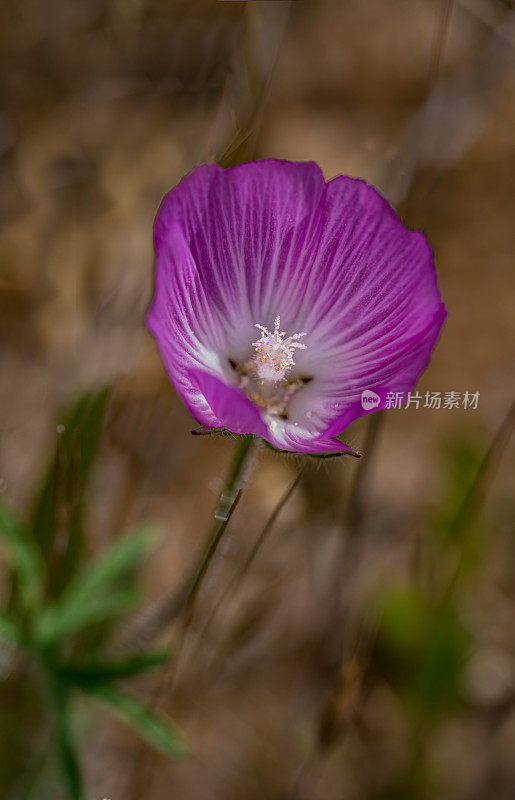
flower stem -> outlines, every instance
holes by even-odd
[[[241,484],[249,458],[255,442],[255,437],[251,435],[243,435],[238,438],[238,442],[230,468],[214,514],[214,521],[206,544],[198,560],[178,590],[170,597],[161,602],[150,617],[132,633],[128,641],[131,647],[147,644],[153,639],[184,610],[191,612],[194,601],[210,563],[215,554],[232,514],[235,509],[241,494]]]
[[[185,585],[182,603],[182,607],[191,607],[206,571],[217,549],[231,515],[239,498],[241,483],[255,439],[252,435],[242,435],[239,441],[214,515],[214,521],[208,541],[199,561]]]
[[[251,549],[240,570],[225,587],[218,601],[211,610],[211,612],[203,628],[199,639],[202,639],[221,607],[230,595],[234,593],[246,574],[285,505],[296,488],[306,469],[306,463],[301,468],[296,478],[283,495],[274,509]]]
[[[219,499],[218,505],[214,514],[215,520],[212,531],[215,533],[227,517],[227,514],[235,499],[240,486],[250,453],[253,447],[255,439],[252,435],[247,434],[240,437],[225,483]]]

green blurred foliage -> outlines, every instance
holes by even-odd
[[[387,796],[400,800],[426,800],[439,796],[439,790],[427,762],[428,750],[433,737],[447,721],[466,713],[465,691],[467,665],[474,646],[474,635],[462,617],[462,601],[468,587],[465,577],[469,577],[484,555],[487,538],[484,533],[487,528],[481,513],[471,515],[467,512],[476,505],[481,488],[482,461],[481,436],[456,434],[444,445],[441,478],[440,502],[429,516],[422,554],[423,569],[414,571],[411,579],[386,585],[375,598],[372,609],[377,630],[371,669],[389,684],[399,699],[411,732],[411,752],[405,769],[395,778]]]
[[[380,619],[378,633],[379,660],[384,671],[384,675],[401,694],[412,719],[422,725],[433,724],[445,715],[454,711],[459,704],[469,642],[469,636],[452,605],[440,605],[415,587],[411,588],[393,588],[385,592],[378,604]]]
[[[64,417],[65,424],[58,426],[58,440],[50,465],[44,476],[28,524],[22,520],[4,503],[0,503],[0,538],[3,542],[10,570],[11,593],[6,608],[0,612],[0,637],[18,653],[20,667],[0,683],[0,694],[17,692],[23,700],[13,709],[22,716],[23,709],[52,720],[67,795],[74,800],[82,800],[84,793],[75,733],[73,695],[78,691],[102,702],[117,716],[122,718],[149,744],[170,757],[185,755],[185,746],[168,721],[157,716],[135,698],[120,691],[114,684],[165,664],[171,655],[168,651],[123,653],[113,657],[109,652],[110,627],[102,624],[119,618],[131,609],[140,596],[136,584],[138,569],[156,537],[150,526],[144,526],[110,544],[92,561],[86,555],[84,514],[87,487],[101,435],[108,393],[104,387],[98,393],[85,393]],[[2,786],[16,790],[20,751],[30,751],[31,741],[29,735],[26,741],[12,740],[13,768],[9,773],[11,759],[7,759]],[[8,713],[2,717],[5,738],[11,723]],[[94,640],[83,637],[93,630],[98,633]],[[21,718],[17,720],[17,730],[26,730]],[[26,677],[36,670],[36,683]],[[28,752],[22,761],[34,757]]]
[[[461,531],[456,524],[460,510],[465,502],[479,468],[482,452],[483,441],[479,433],[474,437],[470,431],[466,434],[455,435],[446,442],[444,451],[442,475],[441,501],[434,511],[432,523],[434,529],[437,546],[443,548],[451,542],[464,546],[470,537],[470,530]]]
[[[84,545],[84,518],[85,492],[98,447],[109,390],[104,388],[95,393],[85,393],[64,417],[63,422],[57,426],[58,437],[56,448],[37,496],[30,517],[34,537],[44,557],[51,551],[55,553],[56,538],[62,537],[59,548],[59,557],[51,560],[46,580],[47,592],[51,594],[59,594],[77,568]]]

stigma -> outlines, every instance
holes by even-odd
[[[307,333],[296,333],[286,338],[285,332],[280,332],[280,316],[276,316],[272,333],[267,328],[259,324],[254,325],[261,331],[261,338],[252,344],[256,351],[253,357],[253,362],[258,379],[265,381],[271,381],[275,382],[283,380],[290,369],[295,363],[293,356],[295,349],[306,349],[306,345],[297,341]]]

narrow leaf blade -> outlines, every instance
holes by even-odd
[[[89,627],[113,618],[127,612],[139,599],[139,592],[133,588],[116,590],[108,596],[100,599],[91,598],[81,605],[56,604],[45,609],[37,621],[35,632],[35,637],[39,645],[46,647],[54,644]]]
[[[143,673],[166,663],[169,659],[171,654],[169,650],[162,650],[154,652],[134,654],[126,658],[112,661],[100,661],[81,664],[69,664],[60,668],[59,673],[62,679],[68,683],[76,685],[85,690],[101,686],[111,682]]]
[[[26,527],[8,507],[5,503],[0,502],[0,537],[4,542],[13,574],[17,582],[18,589],[25,610],[33,609],[41,602],[44,571],[42,560],[37,546]]]
[[[185,756],[187,752],[185,744],[168,722],[143,705],[136,699],[111,687],[101,687],[92,691],[96,697],[109,707],[110,711],[131,726],[139,735],[145,741],[158,751],[169,757],[177,759]]]
[[[58,680],[53,680],[52,685],[56,736],[62,773],[68,787],[70,800],[84,800],[83,780],[73,734],[69,695],[65,688]]]
[[[77,569],[83,545],[83,519],[84,495],[99,443],[109,389],[104,387],[100,391],[84,393],[62,419],[62,423],[58,427],[59,434],[54,453],[47,469],[33,507],[31,517],[32,527],[43,557],[53,549],[58,534],[66,544],[55,561],[53,573],[49,578],[50,593],[57,596]]]
[[[145,526],[124,537],[108,547],[71,582],[61,600],[63,605],[74,606],[80,606],[102,592],[111,590],[118,580],[126,580],[139,566],[155,537],[155,532],[150,526]]]

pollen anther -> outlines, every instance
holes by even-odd
[[[261,331],[261,338],[252,344],[256,351],[253,358],[258,377],[263,380],[279,381],[283,379],[290,368],[295,364],[293,354],[295,349],[306,349],[306,345],[297,341],[307,333],[296,333],[286,338],[285,332],[280,332],[280,315],[275,318],[274,329],[271,333],[267,328],[259,324],[254,325]]]

